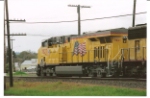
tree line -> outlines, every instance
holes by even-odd
[[[27,51],[23,51],[18,54],[17,55],[15,51],[12,52],[12,58],[13,64],[12,65],[13,71],[15,71],[15,67],[14,63],[17,62],[18,62],[19,66],[20,65],[26,60],[30,60],[34,58],[35,60],[37,57],[37,53],[33,52],[29,50]],[[6,67],[6,72],[10,71],[9,70],[9,52],[7,48],[6,64],[6,65],[5,69]]]

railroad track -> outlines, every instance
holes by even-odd
[[[13,77],[13,80],[16,81],[22,81],[37,82],[59,82],[57,81],[69,82],[84,83],[89,84],[104,85],[118,86],[121,87],[133,88],[146,89],[146,79],[140,78],[97,78],[81,77]],[[9,82],[9,78],[8,76],[5,77],[7,82],[8,80]]]

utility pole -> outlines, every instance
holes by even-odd
[[[86,6],[74,5],[67,5],[70,7],[77,7],[78,19],[78,35],[81,35],[81,29],[80,16],[80,8],[90,8],[90,6]]]
[[[136,6],[136,0],[134,0],[133,5],[133,14],[132,27],[136,26],[135,25],[135,18]]]
[[[6,73],[6,49],[5,45],[6,47],[5,42],[5,2],[4,5],[4,90],[6,90],[6,77],[5,79]]]
[[[14,72],[14,67],[13,60],[13,41],[16,39],[10,39],[11,43],[11,47],[12,53],[11,51],[12,55],[11,53],[12,62],[12,66],[13,68],[12,68]]]
[[[7,0],[5,0],[6,12],[6,18],[7,22],[6,20],[7,24],[7,32],[8,36],[7,34],[8,39],[7,37],[8,42],[8,46],[9,56],[9,69],[10,73],[9,71],[10,77],[10,87],[13,87],[13,83],[12,70],[12,63],[11,54],[10,41],[10,35],[9,22],[9,15],[8,8],[8,4]]]
[[[6,27],[7,27],[7,41],[8,41],[8,50],[9,52],[8,52],[8,55],[9,55],[9,75],[10,75],[10,87],[13,87],[13,75],[12,75],[12,58],[11,58],[12,51],[10,47],[10,29],[9,29],[9,12],[8,12],[8,0],[4,0],[4,15],[6,10],[6,20],[5,21],[6,21],[6,24],[7,26]],[[21,21],[21,22],[23,21],[23,22],[25,22],[25,20],[10,20],[10,21],[18,21],[18,22]],[[4,31],[4,39],[5,39],[5,31]],[[4,22],[4,27],[5,27],[5,22]],[[5,41],[4,41],[4,45],[5,45]],[[6,62],[4,61],[5,63],[4,64],[6,64]],[[5,29],[5,28],[4,28]],[[4,47],[5,47],[5,46]],[[5,67],[4,67],[5,68]],[[5,70],[5,69],[4,69]]]

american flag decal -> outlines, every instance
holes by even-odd
[[[84,42],[82,43],[80,43],[78,47],[78,50],[81,56],[83,56],[86,52],[86,43]]]
[[[74,50],[73,55],[76,54],[77,56],[78,52],[78,46],[79,44],[77,40],[74,45]]]
[[[76,41],[74,46],[74,50],[73,55],[76,54],[76,55],[80,54],[82,57],[86,52],[86,43],[84,42],[79,44],[78,41]]]

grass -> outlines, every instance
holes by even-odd
[[[4,95],[9,95],[26,96],[146,96],[146,90],[138,89],[133,89],[125,88],[110,86],[99,85],[83,84],[79,83],[65,82],[60,82],[62,81],[56,82],[29,82],[19,81],[21,82],[16,82],[14,83],[14,87],[9,88],[7,83],[7,90],[4,91]]]
[[[14,73],[12,74],[14,75],[26,75],[26,73],[24,72],[18,71]]]
[[[13,73],[13,76],[26,75],[27,75],[25,72],[17,71]],[[9,73],[7,73],[7,76],[9,76]]]

